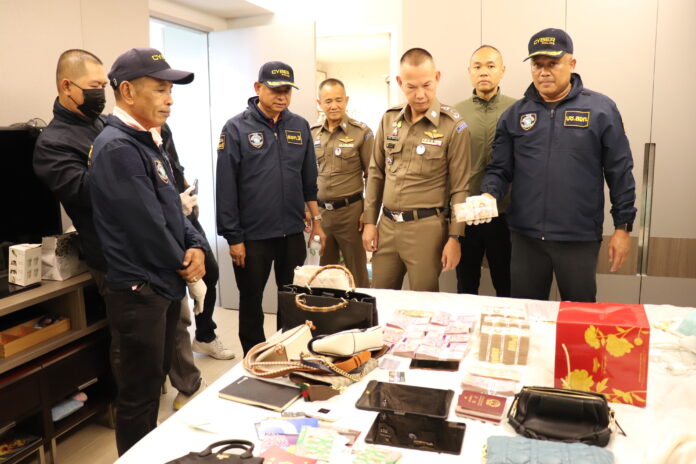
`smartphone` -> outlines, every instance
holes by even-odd
[[[394,412],[398,414],[414,414],[446,419],[449,413],[450,406],[454,396],[454,391],[409,385],[397,383],[389,383],[372,380],[368,384],[365,390],[356,403],[356,408],[365,410]]]
[[[458,371],[460,363],[459,361],[436,360],[422,359],[412,359],[409,367],[412,369],[428,369],[433,370],[454,371]]]
[[[196,178],[193,182],[193,187],[194,187],[191,193],[193,195],[197,195],[198,193],[198,179]]]
[[[443,419],[416,415],[405,415],[381,412],[377,416],[365,438],[366,443],[375,444],[457,455],[461,454],[462,444],[466,427],[464,423],[447,421]]]

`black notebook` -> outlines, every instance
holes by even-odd
[[[226,387],[219,391],[219,395],[221,398],[282,412],[301,396],[301,392],[299,388],[246,376],[242,376]]]

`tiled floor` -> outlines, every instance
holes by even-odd
[[[103,418],[93,418],[62,437],[58,442],[57,459],[57,464],[112,464],[117,458],[114,430],[105,426]],[[237,335],[238,319],[236,310],[228,310],[218,307],[213,315],[218,326],[217,333],[227,347],[231,347],[236,353],[235,359],[227,361],[216,360],[207,356],[194,353],[196,363],[202,373],[203,378],[210,384],[236,364],[242,358],[242,350]],[[159,415],[159,421],[162,422],[173,414],[172,403],[177,391],[167,383],[167,393],[161,396]],[[266,335],[275,332],[275,315],[267,315],[265,322]]]

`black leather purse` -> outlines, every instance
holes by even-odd
[[[611,431],[610,426],[614,423],[613,412],[609,407],[604,395],[592,392],[544,387],[524,387],[516,395],[508,413],[508,422],[521,435],[531,438],[567,442],[578,442],[604,447],[609,442]]]
[[[191,452],[186,455],[171,461],[165,464],[194,464],[217,463],[223,462],[226,464],[262,464],[265,458],[257,457],[253,457],[252,452],[255,446],[249,441],[232,439],[234,440],[225,440],[213,443],[204,450],[200,452]],[[241,449],[245,451],[241,454],[229,453],[225,452],[232,449]]]

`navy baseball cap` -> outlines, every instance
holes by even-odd
[[[560,29],[549,28],[541,31],[533,35],[530,40],[528,46],[529,55],[524,61],[535,56],[543,55],[558,58],[563,57],[566,53],[573,54],[573,42],[569,35],[564,31]]]
[[[266,63],[259,69],[258,82],[263,84],[270,88],[274,88],[288,85],[298,89],[300,88],[294,83],[294,73],[292,68],[288,65],[279,61],[272,61]]]
[[[188,84],[192,82],[194,78],[194,73],[185,71],[171,69],[161,52],[153,48],[134,48],[119,56],[114,62],[108,75],[110,83],[113,88],[117,88],[120,83],[124,81],[131,81],[141,77],[147,76],[166,81],[170,81],[176,84]]]

